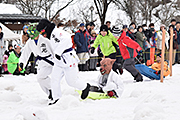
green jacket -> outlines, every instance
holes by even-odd
[[[12,75],[14,73],[17,68],[17,64],[19,63],[19,58],[15,55],[14,51],[12,52],[11,53],[7,61],[7,66],[8,70]],[[19,71],[22,73],[24,73],[25,69],[21,70],[23,71]]]
[[[107,56],[113,53],[116,53],[116,50],[112,43],[113,42],[117,44],[118,45],[117,39],[116,39],[110,31],[107,32],[110,34],[103,36],[100,34],[98,35],[94,42],[93,46],[91,47],[97,48],[99,44],[100,46],[100,48],[104,56]]]
[[[144,50],[143,44],[145,40],[143,39],[144,35],[143,34],[145,33],[141,32],[138,31],[136,34],[136,39],[138,44],[141,46],[143,52]]]

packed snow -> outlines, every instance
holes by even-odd
[[[0,14],[22,14],[22,13],[15,5],[7,4],[0,3]]]
[[[115,99],[89,100],[91,99],[81,100],[79,94],[75,90],[75,88],[68,86],[64,78],[61,82],[62,88],[62,98],[54,105],[48,107],[48,101],[47,97],[40,87],[36,79],[36,75],[32,74],[24,76],[20,76],[6,75],[0,78],[0,119],[3,120],[60,120],[58,119],[65,120],[179,120],[180,116],[179,112],[180,110],[180,74],[179,72],[180,68],[180,64],[173,65],[173,76],[165,78],[163,84],[158,80],[151,80],[145,77],[143,82],[135,83],[132,76],[126,71],[120,76],[124,83],[124,91],[121,98]],[[94,71],[90,72],[79,72],[79,78],[92,84],[95,84],[96,79],[99,75],[99,71]]]

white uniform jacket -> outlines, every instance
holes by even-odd
[[[51,46],[50,41],[49,39],[44,37],[41,35],[39,35],[39,40],[38,38],[37,46],[34,40],[29,39],[25,45],[22,53],[19,60],[19,63],[23,63],[24,64],[24,68],[25,67],[29,58],[31,54],[32,51],[35,56],[46,57],[48,58],[47,59],[51,61],[52,61],[53,57],[53,51]],[[43,60],[40,60],[38,67],[41,66],[53,66],[47,62]],[[51,56],[49,57],[46,56]]]
[[[110,91],[114,90],[119,98],[121,96],[124,89],[123,82],[118,74],[116,73],[111,69],[111,70],[108,77],[107,81],[106,86],[102,86],[99,84],[103,82],[102,81],[103,75],[99,75],[98,79],[99,81],[98,80],[98,85],[103,88],[103,92],[105,90],[106,91]]]
[[[70,67],[75,65],[79,62],[79,58],[78,57],[73,49],[71,50],[68,49],[71,49],[72,47],[72,42],[71,35],[67,32],[62,29],[62,27],[59,28],[55,27],[51,34],[51,39],[50,37],[52,47],[53,49],[54,54],[60,55],[61,59],[62,60],[54,59],[55,60],[53,61],[58,63],[58,66],[63,67]],[[69,51],[65,52],[67,50]]]

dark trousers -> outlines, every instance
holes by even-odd
[[[140,77],[142,77],[140,73],[135,67],[135,63],[134,58],[128,58],[130,59],[126,59],[124,62],[123,66],[127,71],[131,73],[132,76],[136,78],[138,74],[139,76],[140,74]],[[140,78],[138,78],[140,79],[142,78]]]

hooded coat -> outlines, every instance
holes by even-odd
[[[131,58],[135,58],[137,55],[136,48],[138,51],[142,50],[142,49],[139,44],[131,39],[127,36],[126,37],[126,32],[124,31],[122,31],[122,33],[119,39],[118,38],[118,42],[121,54],[124,60]]]

